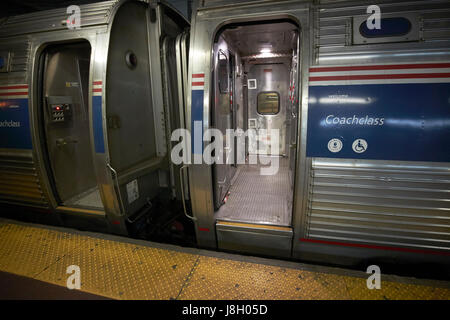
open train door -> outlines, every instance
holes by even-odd
[[[212,92],[214,108],[211,111],[211,125],[223,134],[222,146],[224,151],[221,159],[213,165],[214,205],[216,210],[225,203],[227,195],[231,186],[231,182],[236,171],[234,156],[234,150],[230,145],[232,142],[226,134],[227,130],[235,130],[235,111],[232,97],[234,90],[234,69],[236,66],[234,56],[231,51],[223,48],[223,44],[218,40],[214,46],[214,62],[212,75],[213,79]]]
[[[230,6],[230,1],[215,1],[214,3],[199,1],[194,3],[194,14],[192,22],[190,60],[190,91],[187,109],[190,120],[188,124],[192,137],[193,162],[190,168],[190,190],[193,215],[195,220],[198,244],[203,247],[290,258],[292,251],[292,242],[302,203],[295,195],[299,178],[295,168],[301,148],[297,148],[292,142],[298,139],[289,132],[298,133],[299,117],[293,118],[293,109],[288,106],[300,102],[289,100],[290,74],[295,74],[297,83],[302,84],[299,68],[309,57],[308,33],[301,33],[302,26],[309,26],[309,8],[307,4],[300,4],[294,8],[283,1],[257,4],[241,1]],[[280,129],[281,139],[271,140],[270,135],[263,130],[257,133],[258,143],[271,145],[272,141],[279,141],[278,152],[266,147],[264,163],[251,163],[249,154],[235,155],[234,160],[245,160],[236,166],[220,163],[208,164],[203,161],[211,149],[207,133],[209,129],[224,130],[264,128]],[[280,167],[271,175],[261,175],[261,168],[273,161]],[[229,137],[223,137],[224,150],[222,160],[228,157]],[[216,13],[226,6],[226,16]],[[247,141],[251,142],[251,132],[246,132]],[[295,183],[289,182],[289,170]],[[234,147],[239,150],[240,140]],[[293,64],[296,59],[302,63]]]
[[[170,135],[172,130],[184,127],[184,113],[179,111],[184,102],[179,100],[179,90],[183,90],[184,85],[183,81],[179,82],[177,77],[185,67],[179,66],[180,42],[186,43],[186,33],[189,23],[172,7],[163,3],[152,2],[148,5],[142,2],[124,4],[116,15],[111,34],[106,80],[107,87],[106,100],[106,115],[108,134],[108,147],[110,158],[109,166],[116,185],[116,193],[128,224],[140,225],[139,220],[145,221],[147,217],[157,212],[159,222],[171,219],[154,203],[162,203],[173,197],[181,198],[181,193],[177,168],[170,165]],[[144,6],[147,10],[139,10],[139,6]]]
[[[75,210],[81,212],[102,214],[103,206],[95,175],[90,131],[91,125],[89,114],[89,89],[91,58],[91,45],[86,39],[74,42],[61,44],[49,44],[43,51],[40,57],[40,71],[42,76],[39,82],[40,105],[39,112],[43,138],[42,142],[44,154],[52,182],[52,187],[58,208],[62,210]]]

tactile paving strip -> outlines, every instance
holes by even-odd
[[[367,290],[366,278],[361,278],[234,260],[214,257],[109,240],[78,234],[0,221],[0,270],[63,286],[65,286],[68,276],[66,272],[68,265],[79,265],[81,272],[81,291],[118,299],[446,299],[450,299],[450,289],[401,282],[383,281],[381,290]]]
[[[25,276],[34,277],[43,271],[45,268],[58,261],[63,257],[73,251],[75,248],[72,238],[77,236],[51,230],[27,227],[21,225],[11,224],[0,224],[0,270]]]
[[[99,239],[77,239],[80,245],[74,251],[63,257],[59,263],[52,265],[36,277],[39,280],[65,286],[67,281],[66,269],[70,264],[79,266],[82,274],[81,285],[84,291],[110,297],[125,299],[144,299],[161,300],[176,299],[187,276],[193,267],[197,257],[194,255],[148,247],[138,246],[126,243],[121,243]]]
[[[366,283],[367,279],[340,275],[264,265],[238,261],[227,260],[210,257],[200,257],[198,265],[193,276],[179,297],[188,300],[199,299],[232,300],[271,300],[275,299],[288,300],[350,300],[364,299],[363,300],[431,299],[435,300],[440,299],[446,300],[450,299],[450,289],[436,288],[426,286],[392,282],[382,280],[380,290],[369,290]]]
[[[172,251],[88,237],[76,234],[12,224],[1,224],[0,229],[0,270],[63,286],[66,286],[66,282],[69,276],[66,272],[68,266],[73,265],[79,266],[81,271],[81,287],[83,291],[117,299],[176,299],[197,258],[195,255]]]

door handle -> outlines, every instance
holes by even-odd
[[[181,190],[182,202],[185,216],[190,219],[196,222],[197,218],[188,214],[187,211],[186,207],[184,189],[184,185],[183,170],[189,167],[187,166],[189,165],[184,165],[179,168],[180,177]]]
[[[115,184],[116,189],[117,187],[117,192],[118,196],[119,204],[121,212],[120,213],[121,215],[125,215],[125,209],[120,191],[120,187],[119,185],[117,171],[108,163],[106,163],[107,168],[111,171],[112,175],[112,178]]]

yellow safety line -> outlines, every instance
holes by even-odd
[[[219,225],[223,225],[241,227],[251,228],[258,229],[264,229],[275,230],[286,231],[288,232],[293,230],[289,227],[275,226],[270,225],[254,224],[237,222],[219,221],[218,223]]]
[[[383,280],[381,290],[369,290],[366,285],[366,278],[362,278],[288,268],[207,256],[120,242],[78,234],[0,221],[0,270],[66,287],[68,277],[67,268],[72,265],[80,266],[82,291],[117,299],[446,299],[450,299],[450,289]]]

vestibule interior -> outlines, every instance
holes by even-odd
[[[298,54],[298,26],[286,20],[227,25],[216,36],[214,47],[213,95],[211,121],[212,125],[224,133],[226,129],[240,129],[249,133],[244,140],[234,139],[245,142],[245,164],[237,164],[239,147],[227,148],[227,142],[224,138],[224,160],[232,158],[234,164],[215,164],[213,172],[215,218],[218,220],[272,225],[287,226],[291,225],[293,190],[293,176],[295,168],[295,150],[297,138],[298,104],[297,68]],[[272,160],[273,166],[278,160],[279,168],[275,175],[262,175],[260,168]],[[276,147],[271,139],[270,129],[277,129],[279,142]],[[258,161],[254,163],[255,156]]]
[[[42,54],[42,98],[40,112],[44,134],[43,145],[54,182],[55,192],[59,205],[64,206],[99,210],[103,210],[103,205],[97,185],[94,168],[90,132],[89,109],[89,85],[91,46],[86,40],[75,43],[49,45]]]

